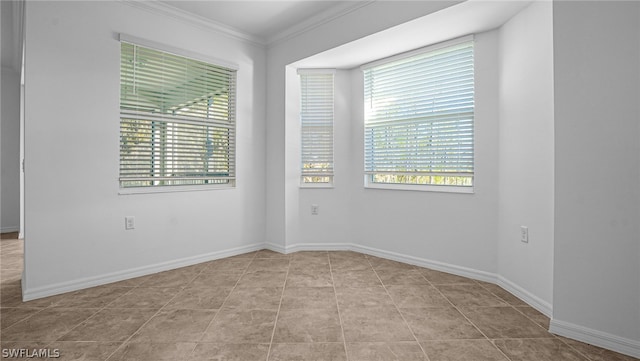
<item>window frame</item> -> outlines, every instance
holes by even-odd
[[[475,136],[476,108],[474,104],[473,108],[473,112],[471,136],[472,147],[472,172],[467,176],[461,177],[471,177],[471,185],[424,184],[412,183],[386,183],[374,181],[375,173],[380,174],[386,173],[367,169],[367,131],[368,129],[367,124],[366,103],[367,95],[365,71],[381,66],[388,65],[415,57],[424,55],[467,43],[471,43],[473,47],[472,52],[473,59],[472,69],[476,67],[475,55],[475,39],[474,35],[469,35],[449,40],[406,52],[397,54],[368,63],[361,65],[360,69],[363,73],[363,84],[365,113],[363,118],[364,156],[364,165],[363,184],[365,189],[401,190],[414,191],[420,191],[473,194],[476,186],[475,171],[476,166],[475,155],[476,147]],[[426,173],[416,172],[388,171],[389,174],[422,176],[420,175],[430,175]],[[476,94],[476,77],[474,72],[472,84],[474,89],[473,98],[475,102]],[[451,177],[457,177],[457,174],[452,174]]]
[[[131,194],[164,193],[191,191],[198,191],[228,189],[233,189],[236,187],[237,175],[237,115],[237,73],[239,69],[239,65],[227,61],[193,52],[187,50],[121,33],[119,36],[119,49],[122,49],[122,43],[127,43],[152,50],[166,53],[219,67],[225,68],[233,73],[232,79],[233,94],[232,99],[227,101],[228,107],[234,111],[232,123],[227,129],[234,135],[228,139],[229,145],[229,149],[226,153],[231,159],[233,171],[233,176],[224,183],[213,183],[176,185],[156,185],[123,187],[121,178],[122,156],[121,150],[118,153],[118,175],[118,194],[126,195]],[[120,102],[119,113],[119,138],[122,137],[122,126],[123,116],[122,105]],[[177,123],[170,120],[164,120],[164,124],[175,127]],[[150,119],[154,116],[148,116],[147,122],[158,123]],[[122,61],[122,54],[120,53],[119,60]],[[157,136],[154,131],[152,138]],[[122,70],[120,70],[120,76],[122,76]],[[120,87],[122,83],[120,79]]]

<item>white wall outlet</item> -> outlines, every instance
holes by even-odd
[[[319,213],[319,206],[316,204],[312,204],[311,207],[311,214],[314,215],[318,215]]]
[[[530,242],[529,241],[528,227],[525,226],[521,226],[521,242],[526,243]]]
[[[131,230],[135,229],[135,217],[133,216],[126,216],[125,219],[125,229],[127,230]]]

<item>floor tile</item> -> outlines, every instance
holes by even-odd
[[[236,285],[242,274],[235,272],[202,272],[187,285],[187,288],[210,288],[233,287]]]
[[[331,309],[281,309],[278,316],[273,342],[278,343],[313,342],[339,342],[343,341],[342,332],[337,307]]]
[[[198,361],[266,361],[269,349],[269,344],[241,344],[207,343],[199,343],[189,358],[189,360]]]
[[[373,270],[340,270],[336,271],[332,270],[332,274],[335,286],[340,287],[356,288],[381,286],[382,284]]]
[[[476,284],[475,281],[468,278],[455,275],[426,268],[418,268],[428,281],[435,285],[452,284]]]
[[[340,313],[342,320],[346,342],[373,342],[414,341],[415,339],[402,317],[394,307],[378,307],[376,308],[341,308]]]
[[[483,338],[483,335],[470,323],[465,318],[459,311],[452,307],[444,308],[409,308],[400,310],[405,319],[418,341],[435,340],[464,339],[474,339]]]
[[[289,267],[289,259],[274,258],[255,258],[251,263],[246,270],[247,273],[254,272],[286,272]]]
[[[336,270],[341,271],[352,271],[367,270],[365,271],[373,270],[369,262],[366,258],[334,258],[330,257],[330,265],[332,271]]]
[[[245,258],[240,258],[238,259],[223,259],[207,262],[204,266],[202,272],[205,273],[243,273],[249,265],[253,259]]]
[[[555,361],[559,360],[568,361],[587,361],[582,355],[568,347],[560,340],[553,338],[545,339],[516,339],[494,340],[495,344],[499,348],[513,361]],[[606,360],[613,360],[608,357]]]
[[[158,313],[139,329],[131,339],[132,342],[186,342],[199,340],[217,312],[213,310],[198,310],[174,309],[172,310],[163,310]]]
[[[46,346],[47,349],[58,350],[60,357],[54,359],[65,360],[99,361],[105,361],[121,344],[120,342],[68,342],[56,341]]]
[[[243,288],[246,287],[284,287],[285,280],[287,272],[257,272],[253,273],[246,273],[242,276],[238,282],[237,287]]]
[[[70,331],[98,311],[97,309],[46,309],[38,313],[3,330],[2,331],[2,341],[53,341],[58,339]]]
[[[0,308],[0,326],[2,330],[8,327],[33,315],[42,310],[41,308]]]
[[[42,298],[25,302],[22,299],[22,290],[20,286],[11,286],[0,289],[0,303],[1,307],[15,307],[38,308],[46,308],[51,306],[69,296],[66,294],[56,295]]]
[[[350,361],[428,361],[420,346],[417,342],[396,342],[394,343],[381,342],[377,343],[346,343],[348,356]]]
[[[490,339],[507,338],[543,338],[552,336],[548,332],[539,325],[530,320],[512,307],[479,307],[477,308],[461,309],[461,312]]]
[[[475,340],[453,340],[423,341],[421,344],[430,361],[509,361],[489,340],[483,339]]]
[[[395,271],[407,271],[416,270],[415,266],[405,263],[395,261],[382,258],[372,257],[368,257],[369,260],[372,266],[376,271],[380,270]]]
[[[263,249],[264,250],[257,251],[255,255],[255,259],[262,258],[278,258],[287,259],[291,256],[289,255],[277,252],[271,250]]]
[[[333,287],[286,287],[282,296],[281,309],[336,309],[336,295]]]
[[[328,264],[329,260],[329,256],[328,252],[324,251],[299,251],[301,252],[296,252],[291,255],[291,262],[294,263],[298,262],[305,263],[309,264],[309,263],[313,264],[318,263],[324,264]]]
[[[230,294],[224,304],[224,308],[247,309],[254,309],[277,310],[279,307],[283,289],[280,287],[258,287],[256,288],[235,288]]]
[[[144,282],[139,287],[151,287],[174,288],[182,288],[189,284],[200,272],[198,270],[191,268],[184,269],[172,270],[158,273],[148,276]]]
[[[151,309],[103,309],[90,318],[83,322],[61,338],[64,341],[125,341],[132,335],[158,311]]]
[[[120,287],[100,286],[68,293],[68,297],[63,298],[52,306],[56,307],[77,308],[101,308],[130,291],[130,288]]]
[[[526,316],[530,319],[535,322],[541,326],[546,330],[548,330],[550,325],[550,319],[546,316],[530,306],[526,305],[527,306],[516,306],[515,308]]]
[[[174,361],[191,360],[189,355],[196,346],[196,342],[187,342],[145,343],[141,342],[133,343],[130,342],[125,344],[110,357],[107,361],[146,361],[169,360]]]
[[[219,309],[230,293],[232,289],[231,287],[222,287],[220,288],[186,288],[181,291],[164,307],[167,309]]]
[[[300,343],[296,344],[286,343],[273,343],[268,361],[300,361],[304,360],[323,361],[347,361],[347,359],[343,343]]]
[[[203,336],[200,342],[239,343],[270,343],[273,331],[277,312],[269,310],[242,310],[222,309],[216,316]]]
[[[430,285],[393,285],[385,287],[398,308],[418,308],[441,307],[449,307],[450,305],[449,301],[443,297],[441,293],[434,287]]]
[[[106,307],[111,308],[135,308],[158,309],[170,302],[172,298],[180,292],[180,288],[168,288],[136,287],[138,288],[133,288],[127,293],[121,296],[114,301],[108,304]]]
[[[332,287],[333,283],[332,276],[327,265],[327,267],[320,270],[309,270],[308,268],[303,271],[295,271],[290,269],[286,282],[286,287]]]
[[[527,304],[523,301],[506,290],[499,286],[494,284],[484,282],[480,284],[480,285],[494,294],[509,304],[515,306],[527,306]]]
[[[380,286],[373,286],[375,287],[359,288],[344,288],[342,287],[336,288],[336,293],[339,307],[341,308],[377,307],[393,307],[394,303],[384,287]]]
[[[598,347],[585,343],[562,337],[558,338],[566,344],[573,348],[580,353],[585,356],[591,361],[633,361],[638,359],[628,356],[609,350]]]
[[[507,306],[508,304],[484,288],[476,284],[464,284],[462,285],[440,285],[436,286],[447,299],[457,307],[473,307],[477,306],[482,307],[488,307]]]
[[[394,285],[429,285],[428,281],[425,279],[419,271],[412,269],[377,269],[376,272],[381,281],[385,286]]]

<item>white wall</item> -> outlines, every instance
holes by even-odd
[[[553,95],[553,31],[551,2],[535,2],[512,18],[500,28],[500,79],[499,184],[499,202],[498,245],[499,273],[505,286],[519,290],[542,311],[551,316],[553,277],[554,140]],[[520,243],[520,226],[527,226],[529,230],[529,243]]]
[[[232,252],[260,248],[264,242],[265,224],[264,152],[265,146],[265,49],[220,34],[119,2],[28,2],[26,12],[26,153],[25,298],[31,298],[170,267],[175,267]],[[237,107],[237,185],[235,189],[154,194],[118,195],[119,141],[119,78],[120,44],[117,38],[120,32],[238,64]],[[136,230],[124,231],[124,216],[136,216]]]
[[[595,337],[594,343],[610,347],[614,345],[640,358],[640,244],[638,236],[640,229],[640,108],[640,2],[594,2],[553,2],[555,114],[555,214],[554,281],[553,299],[554,317],[551,330],[587,341]]]
[[[15,232],[19,230],[20,220],[20,206],[19,202],[20,186],[20,74],[13,69],[3,67],[1,75],[1,127],[0,131],[1,137],[1,161],[1,188],[0,192],[1,206],[0,215],[1,213],[0,232]]]

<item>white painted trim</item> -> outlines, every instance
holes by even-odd
[[[264,249],[267,249],[276,252],[284,254],[288,254],[288,253],[285,247],[282,246],[277,244],[267,242],[267,243],[264,244]]]
[[[638,358],[640,358],[640,341],[629,339],[589,328],[560,320],[551,320],[549,332],[572,339],[607,349],[623,354]]]
[[[41,287],[33,288],[26,287],[23,276],[23,301],[27,301],[59,294],[116,282],[178,268],[185,267],[205,262],[259,250],[264,248],[264,244],[260,243],[253,244],[209,253],[155,264],[98,276],[88,277]]]
[[[543,314],[548,317],[552,319],[552,306],[549,302],[545,301],[508,279],[504,277],[499,275],[496,284],[523,301]]]
[[[346,251],[353,250],[354,246],[353,244],[343,243],[298,243],[286,247],[286,254],[302,251]]]
[[[19,232],[19,226],[6,226],[4,227],[0,227],[0,233],[4,233]]]
[[[220,23],[196,14],[191,13],[159,1],[135,0],[119,0],[123,3],[133,7],[170,17],[201,28],[209,31],[213,31],[250,44],[263,47],[267,44],[265,39],[249,34],[243,32],[230,26]]]
[[[366,6],[370,5],[376,1],[348,1],[342,2],[337,5],[319,13],[273,36],[267,39],[266,45],[273,45],[296,37],[311,30],[348,14]]]

